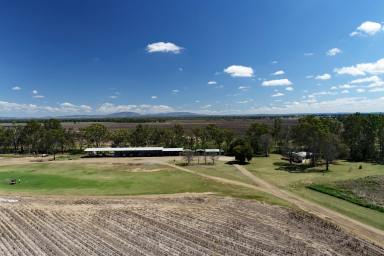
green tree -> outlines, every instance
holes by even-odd
[[[124,147],[129,146],[129,142],[130,134],[129,130],[124,128],[120,128],[115,130],[110,133],[110,138],[112,142],[112,147]]]
[[[230,154],[234,156],[235,156],[235,160],[241,163],[244,163],[251,160],[253,155],[253,151],[251,146],[250,145],[246,140],[241,138],[237,138],[231,143],[230,150]]]
[[[270,130],[268,126],[266,124],[260,123],[254,123],[248,128],[247,133],[247,137],[249,140],[254,153],[257,154],[261,153],[263,150],[260,141],[260,137],[264,134],[268,134]]]
[[[96,124],[91,124],[90,126],[83,128],[84,136],[89,145],[91,145],[95,147],[99,147],[101,144],[101,143],[105,142],[108,136],[108,131],[106,127],[104,125],[95,123]]]

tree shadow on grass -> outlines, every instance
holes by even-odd
[[[239,165],[249,165],[249,162],[241,162],[234,160],[235,161],[231,161],[225,162],[225,164],[230,165],[238,164]]]
[[[304,164],[298,164],[294,163],[290,164],[289,162],[277,162],[273,163],[277,168],[274,170],[286,171],[292,173],[323,173],[327,172],[325,170],[314,167]]]

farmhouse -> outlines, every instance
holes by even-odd
[[[104,147],[102,148],[86,148],[84,151],[88,153],[91,156],[103,155],[103,156],[112,154],[115,156],[121,157],[140,156],[176,156],[183,152],[183,148],[174,148],[152,147],[120,147],[116,148],[108,147]]]
[[[313,153],[302,151],[300,152],[292,152],[292,158],[294,162],[301,163],[308,163],[310,161],[312,154]]]

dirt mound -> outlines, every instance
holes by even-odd
[[[47,198],[26,198],[15,204],[0,205],[1,251],[7,255],[383,255],[384,251],[364,241],[351,237],[336,226],[306,213],[250,201],[204,195],[200,196],[179,196],[124,198],[83,198],[69,199]]]

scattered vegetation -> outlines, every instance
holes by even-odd
[[[384,176],[370,176],[358,179],[341,181],[333,183],[321,184],[312,184],[306,187],[314,190],[331,195],[344,200],[357,204],[361,206],[380,211],[380,212],[384,212]]]

